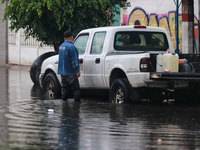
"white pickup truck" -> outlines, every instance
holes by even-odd
[[[150,101],[158,101],[162,102],[165,99],[174,99],[177,101],[191,101],[198,100],[198,93],[200,85],[200,71],[199,66],[200,56],[197,54],[174,54],[174,49],[167,31],[165,29],[157,27],[141,26],[120,26],[116,27],[103,27],[87,29],[81,31],[74,40],[74,44],[79,52],[79,58],[81,74],[79,81],[81,89],[85,89],[90,90],[94,89],[99,90],[104,89],[109,91],[109,101],[112,103],[126,103],[137,102],[143,99]],[[44,60],[42,64],[39,79],[40,84],[44,92],[49,99],[58,97],[61,93],[61,77],[57,74],[58,62],[58,55],[54,55]],[[177,56],[173,58],[173,64],[167,66],[173,67],[176,66],[176,70],[172,72],[170,68],[163,68],[163,59],[158,60],[158,56],[162,58],[161,54],[164,58],[166,52],[169,53],[168,56]],[[182,64],[179,64],[179,60],[188,60]],[[172,59],[169,59],[165,62],[166,63]]]

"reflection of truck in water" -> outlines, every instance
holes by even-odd
[[[165,29],[156,27],[140,26],[121,26],[117,27],[104,27],[88,29],[81,31],[73,41],[79,52],[79,58],[81,70],[81,76],[79,79],[81,89],[96,89],[98,90],[105,89],[109,90],[109,100],[113,103],[127,103],[139,101],[142,99],[147,99],[151,101],[161,101],[165,99],[173,98],[177,101],[189,100],[190,101],[198,100],[198,93],[200,85],[200,64],[199,66],[200,56],[197,54],[175,54],[169,35]],[[61,86],[60,81],[60,77],[57,73],[58,62],[58,55],[53,56],[48,58],[42,63],[40,75],[40,84],[48,98],[54,98],[60,95],[60,90]],[[184,58],[188,62],[181,63]]]

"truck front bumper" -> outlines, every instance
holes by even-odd
[[[39,83],[41,88],[43,88],[42,85],[43,80],[44,76],[44,74],[40,74],[39,77]]]

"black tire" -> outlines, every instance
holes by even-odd
[[[53,99],[60,98],[61,96],[61,86],[56,76],[53,72],[51,72],[47,74],[44,79],[43,84],[43,94],[45,99]]]
[[[31,66],[30,72],[30,76],[33,83],[37,85],[39,85],[39,76],[41,68],[41,65],[44,60],[56,54],[55,52],[49,52],[45,53],[41,55],[35,60]]]
[[[121,78],[123,79],[116,79],[111,86],[110,92],[109,95],[109,101],[110,103],[119,104],[126,104],[130,103],[130,100],[129,83],[127,79]]]

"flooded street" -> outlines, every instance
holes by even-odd
[[[79,102],[74,102],[73,99],[67,101],[63,101],[59,99],[55,100],[43,100],[41,90],[38,86],[34,86],[29,75],[29,67],[20,66],[11,66],[10,68],[0,67],[0,82],[1,86],[0,91],[0,150],[21,149],[19,150],[28,149],[35,150],[42,149],[79,150],[200,150],[200,105],[173,105],[159,104],[117,105],[109,104],[106,99],[88,98],[84,98]]]

